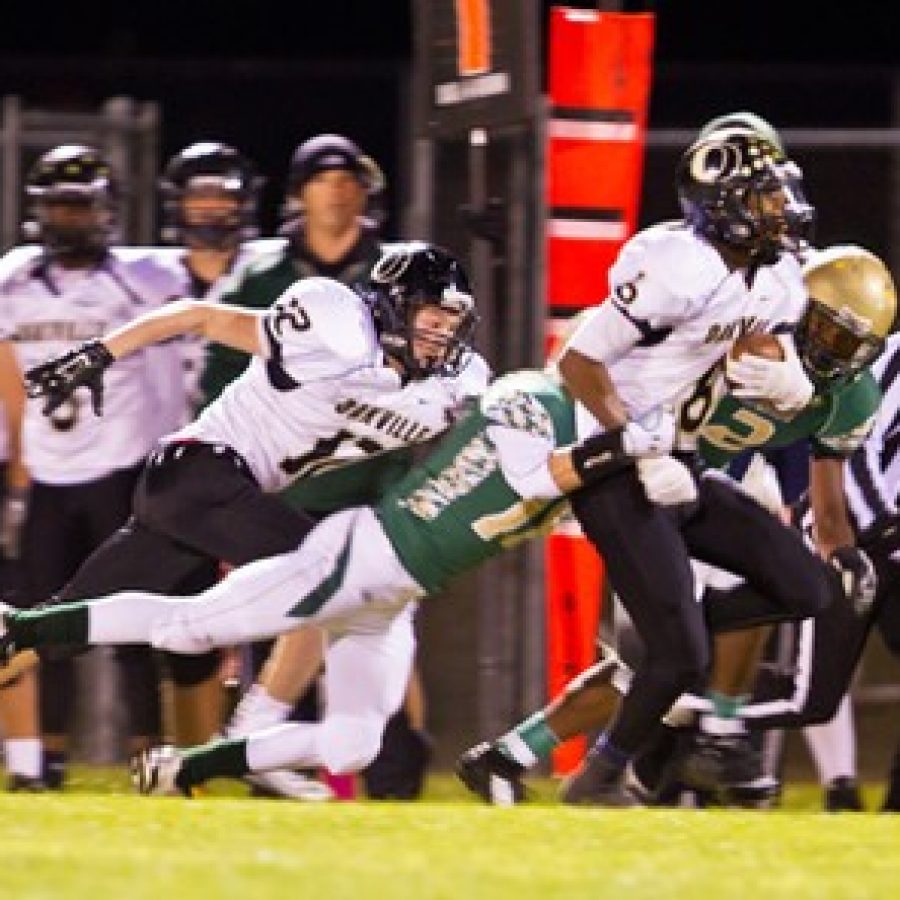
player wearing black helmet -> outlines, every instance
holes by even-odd
[[[153,250],[114,246],[120,188],[112,167],[99,148],[67,143],[49,150],[38,158],[26,177],[27,218],[23,229],[34,242],[11,249],[0,261],[0,386],[12,441],[8,481],[11,492],[4,522],[6,552],[19,555],[25,584],[21,602],[31,603],[49,595],[67,581],[78,564],[127,518],[133,487],[147,454],[171,423],[171,410],[185,406],[177,354],[169,347],[135,357],[110,377],[103,427],[80,397],[70,399],[47,418],[22,401],[21,372],[52,355],[63,353],[158,306],[182,291],[177,271]],[[59,786],[75,687],[70,664],[50,661],[41,671],[40,709],[50,762],[43,782]],[[16,711],[4,730],[15,746],[8,748],[11,775],[33,785],[41,770],[35,749],[39,744],[33,681],[26,680],[0,693],[0,716],[7,703]],[[145,742],[159,732],[158,716],[147,690],[136,690],[129,705],[129,732]],[[149,685],[150,657],[143,651],[121,656],[128,685]]]
[[[249,159],[229,145],[214,141],[201,141],[185,147],[168,162],[158,183],[163,203],[163,239],[169,243],[182,244],[192,248],[216,250],[234,250],[241,242],[258,236],[257,214],[258,196],[262,181]]]
[[[686,148],[677,171],[677,191],[685,218],[644,229],[627,242],[610,270],[608,299],[585,317],[560,354],[558,367],[568,387],[596,421],[598,440],[661,403],[673,405],[687,421],[696,411],[693,399],[698,379],[725,356],[734,340],[744,333],[788,331],[804,309],[805,294],[799,262],[791,249],[805,238],[813,212],[803,195],[801,171],[774,146],[749,130],[733,129],[716,132]],[[709,660],[708,639],[701,611],[694,599],[690,556],[740,572],[752,585],[768,589],[776,605],[798,618],[821,610],[830,600],[827,570],[788,529],[722,479],[696,476],[693,470],[696,447],[685,441],[673,455],[643,461],[572,497],[572,508],[583,530],[605,559],[609,580],[641,637],[646,654],[619,714],[592,753],[592,798],[612,804],[634,802],[623,786],[625,766],[652,732],[683,686],[702,684]],[[737,390],[748,399],[766,400],[787,417],[806,407],[814,389],[787,337],[783,360],[744,359],[732,373]]]
[[[48,151],[37,160],[27,176],[25,189],[27,200],[28,219],[23,227],[27,237],[41,243],[47,258],[67,267],[76,268],[102,260],[116,233],[116,206],[118,198],[118,187],[109,164],[96,149],[82,145],[66,144]]]
[[[172,591],[214,560],[238,565],[294,548],[311,527],[313,518],[275,496],[288,486],[365,460],[390,449],[423,441],[445,428],[455,408],[484,385],[486,370],[461,347],[462,326],[472,320],[474,300],[457,289],[465,275],[458,273],[457,280],[435,279],[433,302],[418,305],[410,319],[417,372],[407,373],[401,361],[384,353],[370,305],[358,294],[331,279],[313,278],[298,280],[266,310],[255,311],[191,300],[178,301],[134,323],[29,372],[30,394],[42,398],[48,416],[87,388],[98,403],[104,386],[139,348],[189,331],[251,353],[252,364],[196,421],[163,439],[140,476],[130,522],[98,550],[57,595],[60,600],[107,593],[136,585],[160,592]],[[443,251],[422,244],[413,252],[443,258]],[[461,371],[455,361],[461,358],[469,363]]]

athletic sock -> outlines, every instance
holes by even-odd
[[[217,740],[183,752],[181,765],[175,779],[177,787],[186,791],[211,779],[220,777],[241,778],[250,771],[247,761],[247,738],[242,738]]]
[[[34,779],[40,778],[42,774],[42,741],[38,738],[8,738],[3,743],[4,747],[5,765],[8,773]]]
[[[291,713],[292,705],[278,700],[271,696],[263,685],[254,683],[247,691],[236,707],[226,729],[226,735],[233,737],[246,735],[254,731],[284,722]]]
[[[534,714],[496,742],[497,748],[506,756],[526,768],[532,767],[541,759],[549,755],[554,748],[560,744],[560,739],[547,723],[545,714],[541,711]]]
[[[65,780],[68,755],[67,751],[49,750],[45,749],[43,753],[42,772],[42,779],[50,790],[62,790]]]
[[[79,602],[31,610],[19,611],[8,616],[6,620],[7,627],[17,649],[40,647],[47,644],[57,646],[83,646],[87,644],[88,630],[88,604]]]

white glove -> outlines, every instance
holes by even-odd
[[[730,355],[726,357],[726,376],[732,384],[731,393],[741,399],[768,401],[781,413],[796,414],[808,405],[814,393],[814,386],[806,374],[790,337],[786,335],[775,335],[784,349],[785,359],[778,361],[746,354],[736,360]]]
[[[772,467],[760,453],[754,453],[750,463],[739,485],[741,490],[775,516],[781,518],[785,505],[777,475]]]
[[[20,541],[22,529],[27,515],[28,501],[28,494],[27,489],[10,489],[9,495],[4,502],[2,512],[2,523],[0,523],[0,546],[6,559],[11,560],[18,559],[20,552]]]
[[[696,500],[698,495],[696,483],[690,470],[681,462],[670,456],[639,458],[636,462],[637,473],[649,501],[662,506],[669,506],[687,503]]]
[[[643,457],[659,457],[670,453],[674,443],[676,432],[676,423],[671,407],[656,407],[639,418],[628,422],[623,428],[622,437],[622,448],[627,455],[638,458]]]

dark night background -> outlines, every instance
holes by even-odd
[[[339,131],[356,139],[383,164],[391,183],[397,184],[401,127],[409,100],[398,88],[411,69],[413,6],[408,0],[295,0],[290,4],[133,3],[68,7],[63,17],[55,6],[19,4],[0,30],[0,94],[18,94],[27,106],[90,110],[113,94],[161,104],[160,159],[164,159],[194,139],[211,138],[231,142],[250,155],[269,178],[263,213],[274,217],[290,152],[303,138],[324,131]],[[772,2],[715,4],[690,0],[619,3],[621,10],[656,13],[655,73],[649,125],[691,127],[725,108],[752,107],[783,126],[846,125],[886,126],[893,112],[892,73],[900,58],[892,3],[861,2],[836,8],[819,4]],[[720,66],[705,79],[704,67]],[[542,2],[542,19],[550,4]]]

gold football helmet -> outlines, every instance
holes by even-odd
[[[807,308],[797,326],[796,343],[801,360],[811,376],[817,379],[830,379],[850,377],[872,362],[882,351],[885,338],[891,330],[896,312],[896,289],[891,275],[884,263],[871,252],[855,245],[839,245],[814,254],[804,267],[804,278],[809,298]]]

